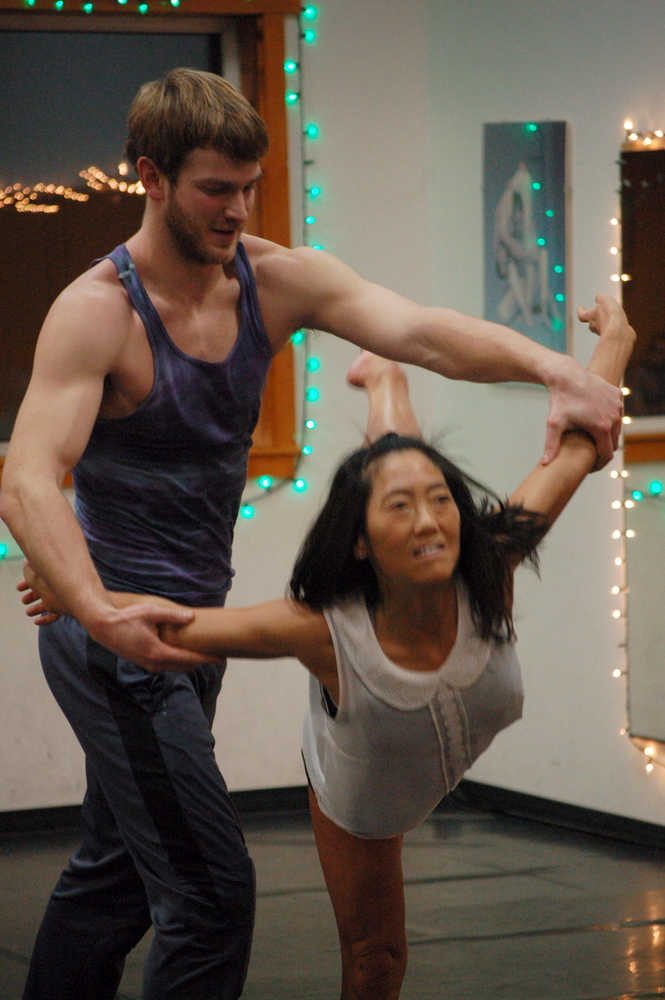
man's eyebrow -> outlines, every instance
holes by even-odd
[[[214,177],[206,178],[201,179],[199,183],[204,186],[216,188],[220,190],[231,190],[239,187],[243,188],[252,184],[258,183],[263,178],[263,171],[260,169],[258,173],[243,184],[238,184],[235,182]]]

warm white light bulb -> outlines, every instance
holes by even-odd
[[[632,119],[628,118],[627,117],[624,121],[623,126],[625,131],[632,131],[634,127],[634,123]]]
[[[616,226],[619,224],[619,220],[617,217],[613,217],[609,220],[611,225]]]
[[[611,589],[610,592],[611,594],[616,596],[616,595],[620,594],[621,590],[621,589],[618,585],[614,585]]]
[[[611,537],[611,538],[616,540],[621,538],[621,531],[617,529],[612,532]]]
[[[615,608],[612,612],[612,618],[616,620],[620,618],[621,618],[622,613],[620,609],[619,608]]]
[[[620,678],[622,676],[623,672],[620,668],[615,668],[612,673],[612,677],[616,679]]]
[[[635,505],[635,502],[631,499],[629,499],[625,501],[624,505],[626,509],[633,509]]]
[[[614,561],[615,565],[619,566],[623,565],[623,561],[622,557],[616,557]]]
[[[609,251],[612,255],[616,256],[618,253],[618,248],[615,246],[611,246]]]
[[[625,533],[626,538],[631,539],[636,537],[636,532],[632,529],[627,529]]]
[[[653,757],[655,753],[655,749],[652,745],[648,745],[650,746],[645,747],[643,752],[646,757]]]
[[[617,509],[621,509],[622,505],[622,503],[620,500],[616,500],[611,503],[611,508],[617,510]]]
[[[649,774],[653,772],[654,768],[654,764],[650,761],[651,762],[648,762],[645,768],[646,773]]]
[[[621,278],[619,274],[615,273],[610,276],[611,281],[616,283],[620,282]]]

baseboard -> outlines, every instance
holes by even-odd
[[[62,806],[0,812],[0,835],[18,833],[47,834],[79,830],[81,825],[81,806]],[[231,793],[231,798],[242,820],[266,815],[280,815],[306,812],[308,808],[307,785],[277,788],[236,791]]]
[[[449,798],[450,804],[454,807],[479,809],[576,831],[601,837],[665,850],[665,826],[547,799],[529,794],[508,790],[474,781],[463,779]]]
[[[614,840],[665,850],[665,826],[637,820],[463,779],[453,793],[439,805],[439,810],[472,808],[563,828]],[[255,817],[299,814],[307,811],[307,787],[303,785],[278,788],[237,791],[231,793],[231,798],[242,819],[247,821]],[[0,834],[40,833],[49,834],[80,829],[80,806],[65,806],[60,807],[0,812]]]

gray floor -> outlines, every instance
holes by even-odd
[[[476,1000],[487,997],[509,1000],[643,1000],[665,996],[665,853],[534,823],[466,809],[439,813],[406,840],[407,922],[410,947],[409,967],[402,994],[404,1000]],[[306,816],[248,819],[244,826],[257,868],[259,895],[254,949],[244,999],[251,1000],[338,1000],[337,938]],[[0,838],[0,1000],[20,999],[31,945],[48,892],[76,839],[72,833],[41,835],[11,834]],[[139,1000],[141,989],[141,965],[150,940],[146,938],[128,960],[119,996],[125,1000]]]

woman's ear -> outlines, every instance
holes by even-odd
[[[367,559],[368,555],[368,549],[366,540],[364,535],[360,534],[355,542],[353,551],[356,559],[361,560]]]

